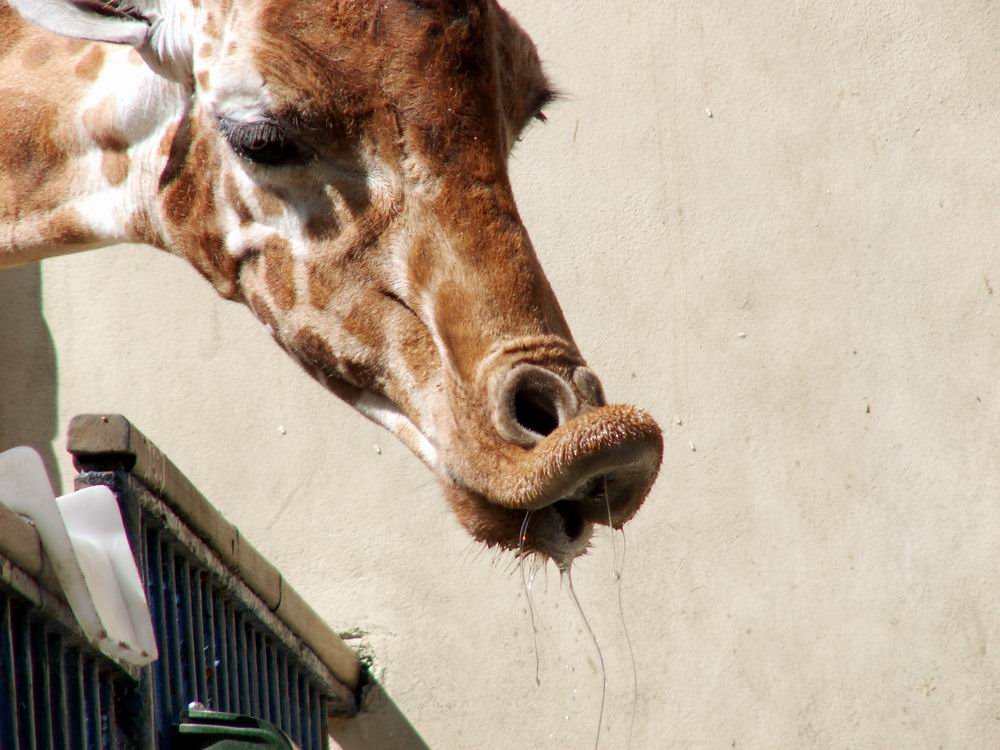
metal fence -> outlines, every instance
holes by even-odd
[[[327,748],[326,720],[330,713],[353,713],[359,676],[356,658],[304,603],[282,578],[140,433],[120,416],[101,415],[76,419],[70,433],[70,448],[81,471],[76,488],[98,484],[110,487],[119,500],[129,538],[145,586],[160,657],[143,670],[112,660],[84,643],[65,604],[45,585],[5,556],[0,533],[0,750],[145,748],[167,750],[177,745],[176,727],[185,708],[194,701],[214,710],[250,715],[276,725],[304,750]],[[34,572],[43,577],[44,559]]]
[[[0,748],[15,750],[39,748],[97,750],[127,746],[125,737],[136,727],[128,727],[127,707],[134,698],[136,683],[111,661],[83,645],[78,636],[49,613],[0,584],[0,735]]]

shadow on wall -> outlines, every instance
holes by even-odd
[[[42,457],[51,483],[57,494],[62,492],[58,463],[52,445],[57,429],[57,361],[52,337],[42,314],[41,267],[37,264],[0,271],[0,451],[19,445],[27,445],[36,449]]]
[[[373,679],[363,701],[363,710],[352,718],[331,718],[327,726],[332,740],[331,747],[343,750],[430,750],[428,746],[407,719],[380,683]]]

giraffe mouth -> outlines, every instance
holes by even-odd
[[[472,482],[457,482],[447,488],[448,500],[461,522],[473,537],[487,545],[525,553],[536,552],[553,559],[559,564],[566,564],[585,551],[596,524],[620,528],[633,518],[647,496],[657,476],[662,457],[662,435],[655,421],[646,413],[631,406],[613,405],[591,409],[566,422],[533,447],[517,451],[508,465],[508,471],[490,473]]]

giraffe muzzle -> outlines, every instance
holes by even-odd
[[[645,500],[657,476],[662,457],[663,442],[660,428],[648,413],[629,405],[605,405],[598,379],[584,366],[563,375],[535,364],[522,364],[512,367],[493,391],[491,415],[496,434],[506,445],[501,463],[488,451],[468,451],[453,476],[458,480],[448,491],[449,499],[466,528],[477,538],[490,545],[544,553],[563,564],[585,551],[595,524],[620,528],[632,519]]]
[[[515,484],[494,488],[496,502],[516,508],[537,509],[554,503],[574,501],[587,520],[619,527],[635,514],[655,480],[662,456],[662,436],[658,425],[647,413],[627,405],[606,406],[600,382],[588,367],[575,367],[570,383],[554,371],[533,364],[519,364],[506,375],[494,399],[493,421],[501,438],[529,450],[516,453]]]
[[[452,484],[447,490],[448,499],[463,525],[474,537],[488,545],[515,550],[520,554],[539,552],[564,567],[586,550],[596,524],[620,528],[630,521],[645,501],[657,476],[662,456],[662,433],[649,414],[629,405],[606,405],[579,412],[530,446],[519,446],[502,466],[491,465],[494,470],[472,471],[471,481]]]
[[[629,405],[608,405],[588,409],[563,422],[525,451],[519,453],[508,481],[501,477],[489,493],[493,502],[515,509],[536,510],[558,503],[572,502],[581,516],[587,521],[619,528],[631,519],[644,501],[657,476],[662,457],[662,434],[656,422],[645,412]]]

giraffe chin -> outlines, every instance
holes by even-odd
[[[478,468],[467,459],[454,477],[468,476],[471,481],[457,481],[446,488],[447,499],[460,522],[473,537],[488,546],[516,551],[520,554],[540,553],[564,567],[586,550],[596,524],[619,529],[631,520],[644,502],[658,474],[663,449],[662,432],[649,414],[626,404],[593,408],[566,422],[532,448],[517,448],[501,476],[490,461]],[[494,469],[483,476],[474,469]]]
[[[467,532],[477,541],[488,547],[512,551],[521,556],[536,554],[552,560],[562,569],[569,567],[573,560],[586,551],[594,531],[594,523],[586,520],[580,514],[561,504],[570,501],[560,501],[534,511],[514,509],[492,503],[479,494],[458,486],[446,487],[446,497],[452,509]]]

